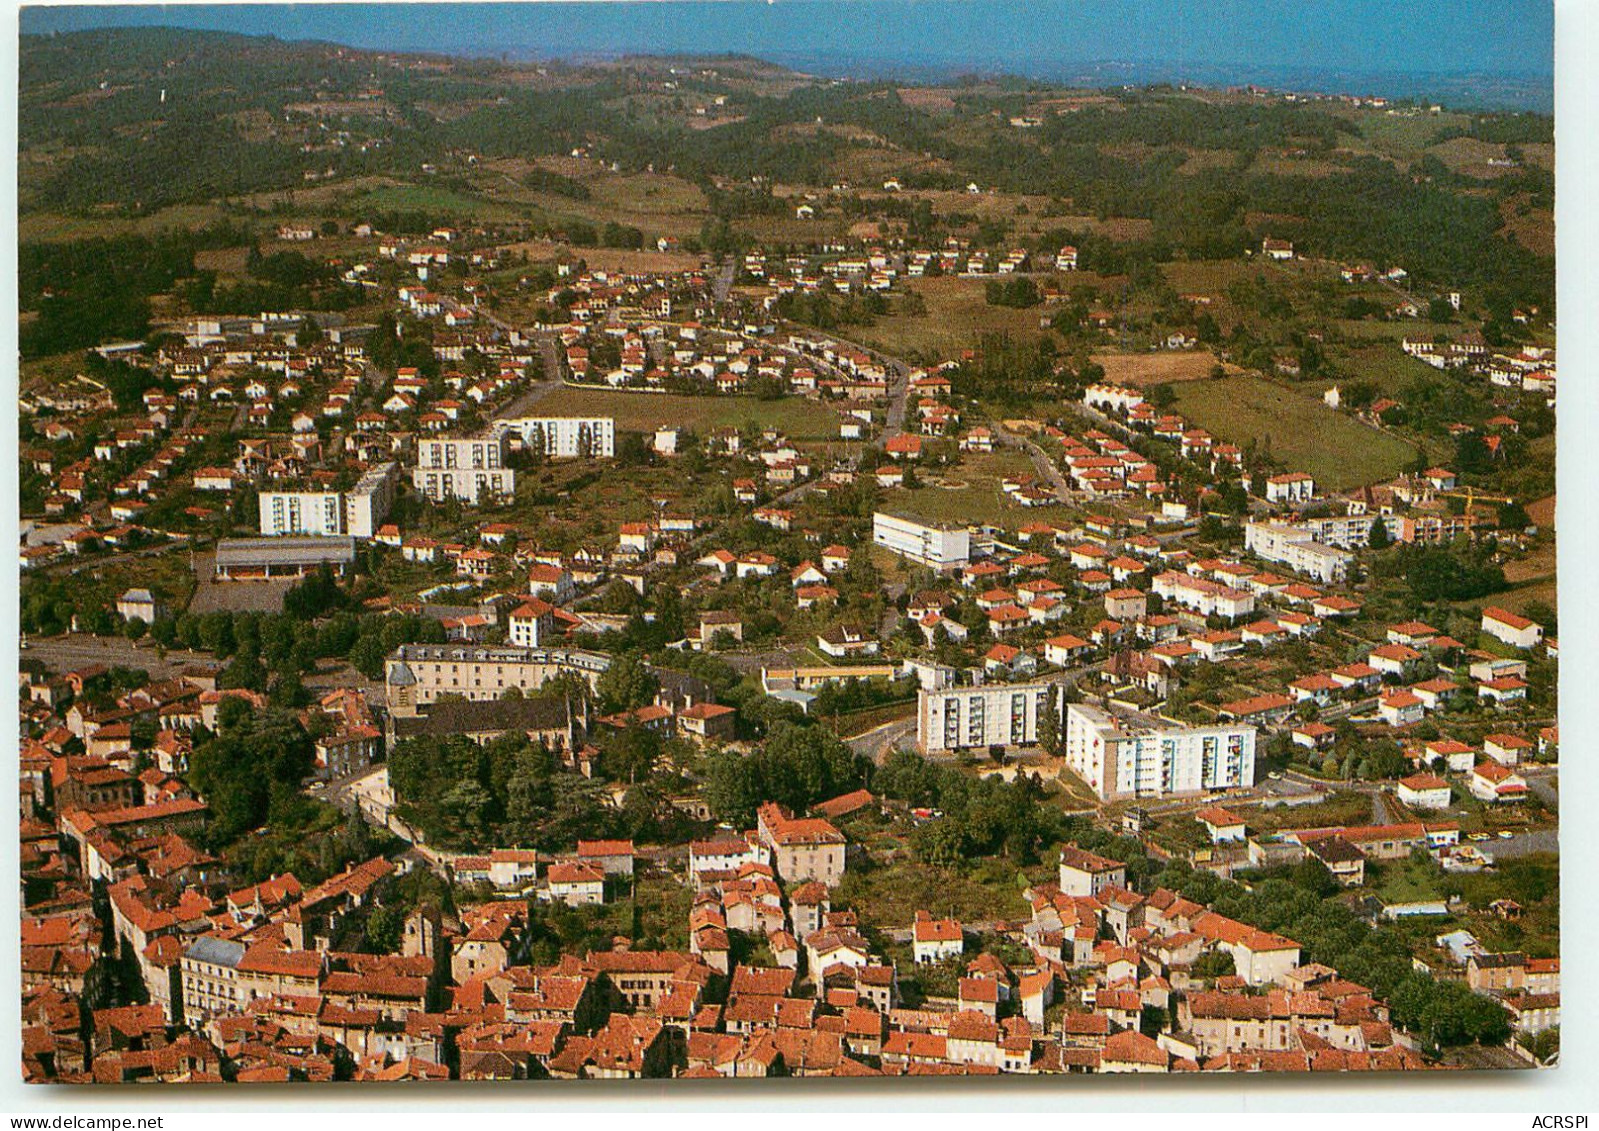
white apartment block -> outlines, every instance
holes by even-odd
[[[1256,597],[1251,593],[1181,572],[1168,571],[1155,576],[1150,590],[1157,595],[1203,616],[1217,616],[1231,620],[1254,613]]]
[[[1404,518],[1397,515],[1352,514],[1308,519],[1302,524],[1318,543],[1343,549],[1360,549],[1369,546],[1372,527],[1378,521],[1382,522],[1390,541],[1409,541],[1411,536]]]
[[[939,691],[920,691],[918,697],[918,746],[925,753],[987,747],[1035,744],[1038,739],[1038,720],[1055,689],[1055,684],[1041,682],[1020,684],[995,683],[972,687],[954,687]]]
[[[586,448],[590,458],[612,458],[615,454],[615,421],[609,417],[524,417],[495,420],[496,430],[517,431],[525,445],[538,446],[541,441],[544,454],[550,458],[579,458]]]
[[[1094,705],[1069,704],[1065,720],[1065,762],[1104,800],[1200,795],[1206,792],[1251,786],[1254,782],[1256,728],[1249,725],[1186,726],[1154,715],[1114,714]]]
[[[1140,391],[1131,388],[1107,384],[1094,384],[1086,387],[1083,394],[1083,403],[1088,407],[1125,413],[1144,403],[1144,396]]]
[[[372,468],[348,491],[320,490],[263,490],[258,493],[259,531],[264,536],[348,536],[372,538],[388,513],[393,501],[398,467],[391,462]]]
[[[412,486],[432,502],[455,498],[472,505],[489,498],[509,497],[514,494],[515,473],[505,466],[508,444],[502,434],[472,438],[428,438],[417,441],[417,465],[412,472]]]
[[[873,542],[903,557],[944,573],[965,566],[970,560],[970,535],[966,528],[924,524],[917,521],[878,512],[873,515]]]
[[[1269,503],[1294,503],[1308,501],[1314,498],[1316,491],[1314,479],[1310,475],[1302,473],[1290,473],[1269,477],[1265,482],[1265,496]]]
[[[262,536],[336,536],[345,534],[344,498],[341,492],[329,490],[301,491],[274,491],[258,492],[259,529]]]
[[[345,533],[358,538],[372,538],[386,518],[393,503],[398,476],[398,466],[390,461],[371,469],[344,495]]]
[[[1268,561],[1285,565],[1294,571],[1324,583],[1340,583],[1346,579],[1352,558],[1351,553],[1317,542],[1311,528],[1293,524],[1248,522],[1245,527],[1245,546],[1247,550]]]

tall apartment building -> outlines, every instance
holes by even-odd
[[[1051,682],[1031,683],[996,683],[970,687],[952,687],[937,691],[920,691],[918,697],[918,745],[924,754],[996,746],[1027,745],[1038,742],[1038,721],[1056,687]]]
[[[1247,550],[1268,561],[1280,564],[1323,583],[1339,583],[1346,579],[1352,558],[1350,553],[1317,541],[1312,530],[1302,525],[1278,523],[1248,522],[1245,526],[1245,546]]]
[[[1373,524],[1381,520],[1390,541],[1407,541],[1407,520],[1397,515],[1379,515],[1367,513],[1329,516],[1308,519],[1303,524],[1317,542],[1342,549],[1361,549],[1369,546]]]
[[[372,468],[348,491],[325,490],[263,490],[258,493],[259,530],[263,536],[335,536],[372,537],[387,515],[392,504],[397,480],[397,466],[391,462]]]
[[[342,492],[327,490],[299,491],[276,490],[258,492],[259,530],[263,536],[338,536],[346,533],[343,497]]]
[[[1198,795],[1206,792],[1251,786],[1254,781],[1256,727],[1241,724],[1190,726],[1149,714],[1114,713],[1092,704],[1068,704],[1064,732],[1066,764],[1104,800]]]
[[[407,644],[399,648],[386,659],[385,684],[387,704],[392,714],[409,715],[449,694],[471,701],[499,699],[512,686],[523,692],[533,691],[561,672],[576,672],[592,682],[609,667],[610,658],[603,654],[565,649],[530,648],[511,645]]]
[[[432,502],[455,498],[471,505],[497,498],[507,498],[514,494],[515,484],[514,472],[506,466],[508,443],[504,433],[494,435],[466,438],[425,438],[417,441],[417,465],[412,472],[412,486]]]
[[[398,480],[398,465],[388,462],[369,469],[362,477],[344,496],[345,533],[358,538],[372,538],[387,517],[392,505]]]
[[[1463,534],[1471,534],[1478,516],[1441,513],[1388,514],[1376,515],[1368,513],[1307,519],[1303,524],[1319,543],[1344,549],[1362,549],[1369,545],[1372,526],[1379,521],[1384,525],[1389,541],[1398,543],[1443,544]]]
[[[879,512],[873,515],[873,542],[903,557],[942,572],[948,572],[965,566],[970,560],[970,535],[966,528],[928,524]]]
[[[495,429],[503,432],[514,431],[520,435],[525,445],[540,447],[548,458],[578,458],[587,453],[588,458],[612,458],[615,454],[615,421],[609,417],[524,417],[496,419]]]

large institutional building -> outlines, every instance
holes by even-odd
[[[431,501],[438,502],[453,498],[475,506],[481,501],[511,497],[515,489],[515,473],[505,465],[508,446],[506,435],[502,434],[469,438],[426,438],[417,441],[417,465],[412,472],[412,487]]]
[[[920,691],[918,698],[918,743],[923,752],[930,753],[997,746],[1028,745],[1038,742],[1038,721],[1056,687],[1052,682],[1032,683],[996,683],[970,687],[954,687],[937,691]]]
[[[610,657],[602,654],[566,649],[527,648],[509,645],[410,644],[399,647],[386,661],[385,684],[387,705],[393,714],[412,714],[449,694],[470,701],[497,700],[512,686],[524,692],[536,690],[549,680],[562,672],[577,672],[592,683],[609,667]]]
[[[966,528],[928,524],[879,512],[873,516],[873,542],[903,557],[941,572],[948,572],[966,565],[970,559],[970,537]]]
[[[355,560],[355,541],[349,536],[291,536],[278,538],[256,538],[222,539],[217,544],[213,562],[214,578],[219,581],[257,581],[303,577],[326,566],[339,574],[347,572]]]
[[[1093,705],[1069,704],[1064,722],[1065,762],[1104,800],[1196,795],[1211,791],[1245,787],[1254,784],[1256,727],[1249,725],[1188,726],[1152,715],[1112,712]]]
[[[264,490],[258,493],[259,531],[264,536],[331,536],[348,535],[360,538],[372,538],[392,507],[397,479],[397,466],[392,461],[370,469],[349,491],[325,490]]]

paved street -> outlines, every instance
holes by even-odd
[[[1555,829],[1541,829],[1517,834],[1509,839],[1494,838],[1488,841],[1472,842],[1488,859],[1510,858],[1541,853],[1559,853],[1558,834]]]
[[[1038,474],[1050,483],[1058,500],[1064,502],[1073,501],[1073,492],[1069,482],[1058,466],[1040,446],[1030,439],[1000,429],[998,433],[1002,443],[1008,446],[1020,447],[1027,452]]]
[[[865,353],[883,365],[887,371],[888,389],[888,403],[886,408],[885,427],[872,445],[880,448],[891,438],[904,430],[908,395],[908,379],[911,366],[902,360],[861,343],[849,340],[830,333],[826,336],[840,345],[847,346]]]
[[[94,664],[146,669],[155,679],[171,678],[180,668],[213,665],[216,661],[210,654],[174,649],[162,656],[154,643],[142,642],[137,645],[123,637],[96,637],[85,634],[66,634],[59,637],[30,637],[27,649],[21,653],[23,658],[35,658],[55,671],[63,672]]]
[[[369,824],[384,828],[410,843],[414,851],[433,868],[441,871],[450,857],[427,846],[418,832],[393,813],[396,800],[389,783],[387,766],[379,766],[359,774],[310,787],[307,792],[319,797],[347,812],[355,807]]]
[[[881,765],[892,752],[898,749],[914,750],[917,722],[914,713],[911,717],[891,722],[848,740],[848,744],[858,753],[868,756]]]

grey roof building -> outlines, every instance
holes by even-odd
[[[355,539],[348,536],[327,537],[282,537],[225,539],[218,542],[213,570],[217,579],[256,580],[300,577],[326,564],[341,573],[354,563]]]

